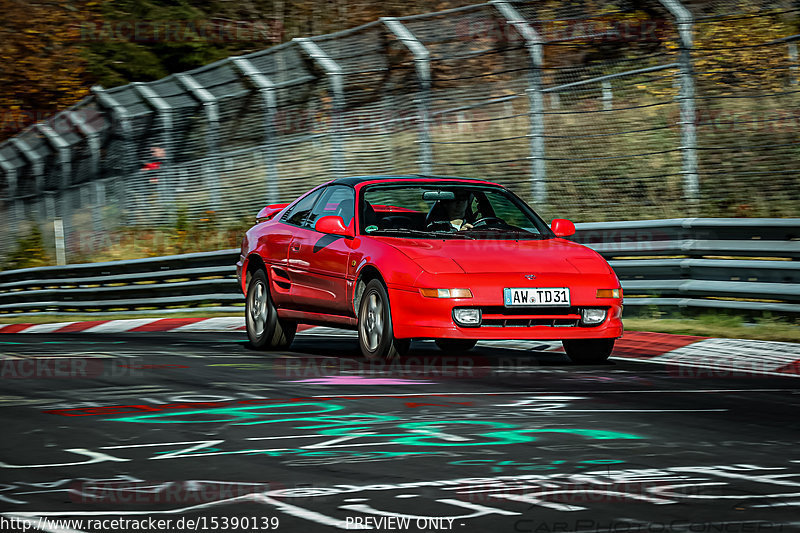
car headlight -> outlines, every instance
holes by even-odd
[[[457,325],[467,327],[475,327],[480,326],[482,317],[480,308],[455,308],[453,311],[453,318]]]
[[[602,323],[605,319],[607,314],[605,309],[593,308],[584,308],[581,312],[582,318],[581,320],[584,325],[594,325]]]
[[[434,298],[472,298],[472,292],[468,289],[426,289],[420,288],[419,291],[422,296]]]

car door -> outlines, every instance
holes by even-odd
[[[345,315],[352,314],[347,294],[347,274],[353,240],[340,236],[320,233],[313,228],[317,220],[324,216],[336,215],[342,217],[345,225],[353,224],[355,192],[353,188],[345,185],[332,185],[326,187],[311,211],[296,232],[290,247],[288,256],[289,274],[292,280],[290,296],[294,307],[301,310],[326,314]]]
[[[280,223],[275,225],[268,234],[275,256],[270,262],[271,293],[276,306],[281,307],[295,308],[291,299],[291,286],[294,281],[289,266],[289,258],[292,244],[306,219],[324,189],[317,189],[304,196],[288,209],[280,219]]]

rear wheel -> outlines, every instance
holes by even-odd
[[[566,353],[573,362],[579,364],[599,364],[605,362],[611,354],[615,343],[615,339],[581,339],[579,340],[566,340],[562,341]]]
[[[277,315],[277,311],[272,301],[269,291],[266,274],[263,270],[258,270],[252,274],[248,287],[245,312],[247,333],[252,347],[262,350],[286,348],[291,344],[295,335],[297,326],[295,322],[280,319]]]
[[[393,332],[391,313],[387,291],[381,282],[376,279],[368,282],[362,294],[359,306],[358,321],[358,338],[361,351],[365,358],[372,360],[392,360],[405,354],[410,346],[410,339],[394,339]]]
[[[477,341],[466,339],[436,339],[435,342],[439,349],[447,353],[463,353],[469,351],[476,345]]]

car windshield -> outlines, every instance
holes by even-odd
[[[548,226],[522,200],[501,187],[477,184],[438,182],[415,182],[404,184],[378,184],[365,187],[360,199],[360,234],[381,236],[447,239],[546,239],[555,237]]]

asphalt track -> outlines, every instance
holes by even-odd
[[[576,366],[541,343],[479,345],[470,355],[445,356],[431,343],[415,343],[408,358],[393,366],[364,364],[352,339],[311,331],[298,337],[290,352],[268,354],[250,351],[240,334],[22,335],[0,337],[2,433],[0,453],[0,531],[318,531],[367,528],[380,531],[539,532],[725,532],[800,531],[800,398],[797,378],[729,372],[712,375],[622,360],[596,366]]]

